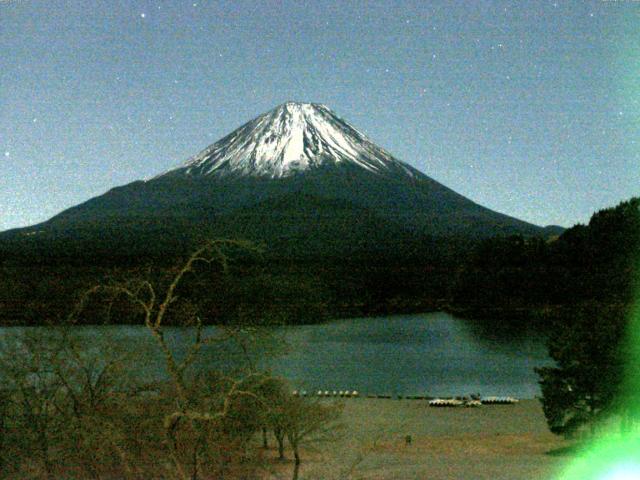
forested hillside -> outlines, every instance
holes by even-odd
[[[470,317],[494,319],[501,316],[501,322],[513,324],[549,322],[551,318],[584,302],[598,303],[609,306],[630,304],[637,282],[637,268],[640,250],[640,198],[633,198],[616,206],[596,212],[587,226],[579,224],[567,230],[557,238],[546,239],[515,236],[489,239],[482,242],[469,254],[459,272],[452,290],[450,307],[455,311]]]
[[[599,302],[606,305],[629,304],[634,285],[634,270],[640,243],[640,199],[636,198],[595,213],[588,225],[576,225],[555,238],[506,236],[477,241],[457,237],[437,238],[416,236],[406,241],[395,251],[377,250],[374,242],[361,245],[344,255],[336,251],[324,256],[276,256],[267,249],[250,255],[230,253],[230,267],[227,275],[215,269],[203,269],[188,282],[184,293],[204,307],[204,320],[208,323],[229,323],[245,319],[294,323],[318,322],[329,318],[445,309],[489,324],[518,329],[529,327],[542,328],[563,311],[583,302]],[[113,251],[101,247],[99,241],[89,256],[86,249],[77,248],[83,240],[56,245],[49,250],[39,249],[36,240],[19,244],[3,243],[0,247],[0,321],[4,324],[38,324],[61,321],[69,313],[82,291],[98,283],[133,276],[162,284],[202,238],[214,232],[200,232],[189,236],[175,236],[175,245],[150,248],[146,255],[121,249]],[[137,321],[135,315],[115,309],[107,317],[96,311],[82,319],[89,323],[129,323]]]

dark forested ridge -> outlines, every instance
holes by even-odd
[[[337,317],[424,311],[440,309],[510,328],[543,327],[552,314],[586,301],[607,304],[629,304],[634,285],[634,260],[638,258],[640,231],[639,199],[635,198],[594,214],[588,225],[576,225],[559,235],[545,237],[516,235],[479,239],[408,234],[400,224],[376,228],[376,215],[366,210],[356,211],[348,204],[335,201],[326,211],[339,212],[326,225],[326,235],[315,239],[319,244],[304,250],[266,248],[259,254],[231,254],[230,275],[204,268],[185,284],[184,296],[191,298],[209,324],[242,321],[314,322]],[[214,228],[196,230],[158,222],[157,229],[163,229],[163,235],[156,238],[148,227],[142,233],[119,225],[117,246],[102,227],[98,236],[89,226],[64,237],[60,232],[14,238],[0,242],[0,321],[4,324],[38,324],[63,320],[79,297],[79,292],[97,283],[135,276],[161,283],[201,240],[215,236]],[[298,205],[287,201],[265,207],[270,213],[279,212],[283,220],[280,226],[271,222],[270,237],[288,226],[301,226],[306,207],[321,211],[322,204],[311,196]],[[136,315],[113,306],[108,315],[99,309],[84,315],[85,322],[137,322]],[[337,232],[341,240],[329,249],[325,240]],[[257,238],[258,233],[248,220],[247,236]],[[283,231],[283,238],[295,236],[295,231]],[[238,217],[220,222],[239,222]],[[347,252],[341,248],[351,244]],[[297,215],[300,221],[290,222]]]
[[[375,241],[381,230],[366,226],[367,220],[363,221],[371,236],[345,253],[331,247],[321,256],[312,251],[287,249],[286,255],[279,255],[273,249],[263,248],[260,253],[250,255],[231,251],[228,274],[200,267],[186,286],[182,296],[190,298],[201,307],[204,320],[210,323],[225,323],[243,318],[253,321],[271,320],[298,323],[316,322],[327,318],[431,310],[444,303],[447,293],[447,281],[458,253],[467,248],[470,241],[452,238],[445,242],[426,237],[405,237],[398,249],[381,248]],[[83,248],[86,240],[79,238],[55,244],[48,249],[41,249],[39,242],[3,244],[0,284],[0,320],[4,324],[36,324],[61,321],[79,298],[80,292],[96,284],[135,277],[161,284],[174,273],[175,268],[204,238],[177,236],[171,251],[149,238],[149,250],[132,251],[123,241],[117,249],[101,246],[98,237],[91,240],[98,243],[90,249]],[[90,322],[128,323],[138,321],[132,314],[112,309],[108,319],[102,313],[93,317],[87,313],[83,320]],[[345,228],[344,235],[353,233]]]
[[[570,310],[579,304],[594,303],[609,306],[629,306],[637,285],[637,262],[640,258],[640,198],[633,198],[616,206],[595,212],[588,225],[578,224],[555,238],[547,239],[513,236],[489,239],[481,242],[469,254],[458,274],[451,296],[450,306],[458,313],[477,318],[502,318],[502,323],[549,322],[564,309]]]

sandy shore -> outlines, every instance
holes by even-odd
[[[552,479],[568,458],[560,456],[548,455],[549,451],[565,446],[566,442],[548,431],[542,410],[537,400],[526,400],[514,405],[494,405],[475,408],[430,408],[425,400],[346,399],[343,420],[344,430],[340,438],[330,444],[320,445],[320,452],[306,452],[301,471],[300,480],[343,479],[383,479],[476,480],[480,479],[509,480]],[[291,478],[291,463],[279,464],[274,458],[270,478]],[[413,438],[408,446],[405,439],[408,434]]]

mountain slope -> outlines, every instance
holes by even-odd
[[[273,253],[283,256],[302,251],[320,257],[331,252],[352,252],[357,245],[373,249],[396,249],[424,237],[450,236],[476,238],[505,234],[545,235],[544,229],[480,206],[393,157],[322,105],[286,103],[247,123],[179,166],[147,181],[139,181],[117,188],[61,213],[43,224],[6,233],[1,237],[36,242],[49,238],[74,238],[91,249],[92,239],[99,238],[105,250],[126,246],[140,252],[149,247],[149,239],[153,238],[157,248],[170,250],[201,236],[246,236],[266,244]]]

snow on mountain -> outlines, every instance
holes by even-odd
[[[284,177],[329,164],[351,163],[371,172],[400,171],[410,176],[420,175],[418,171],[398,160],[366,138],[363,134],[338,117],[326,106],[318,104],[287,102],[247,123],[196,155],[181,166],[160,175],[215,176],[233,175],[278,178]]]

